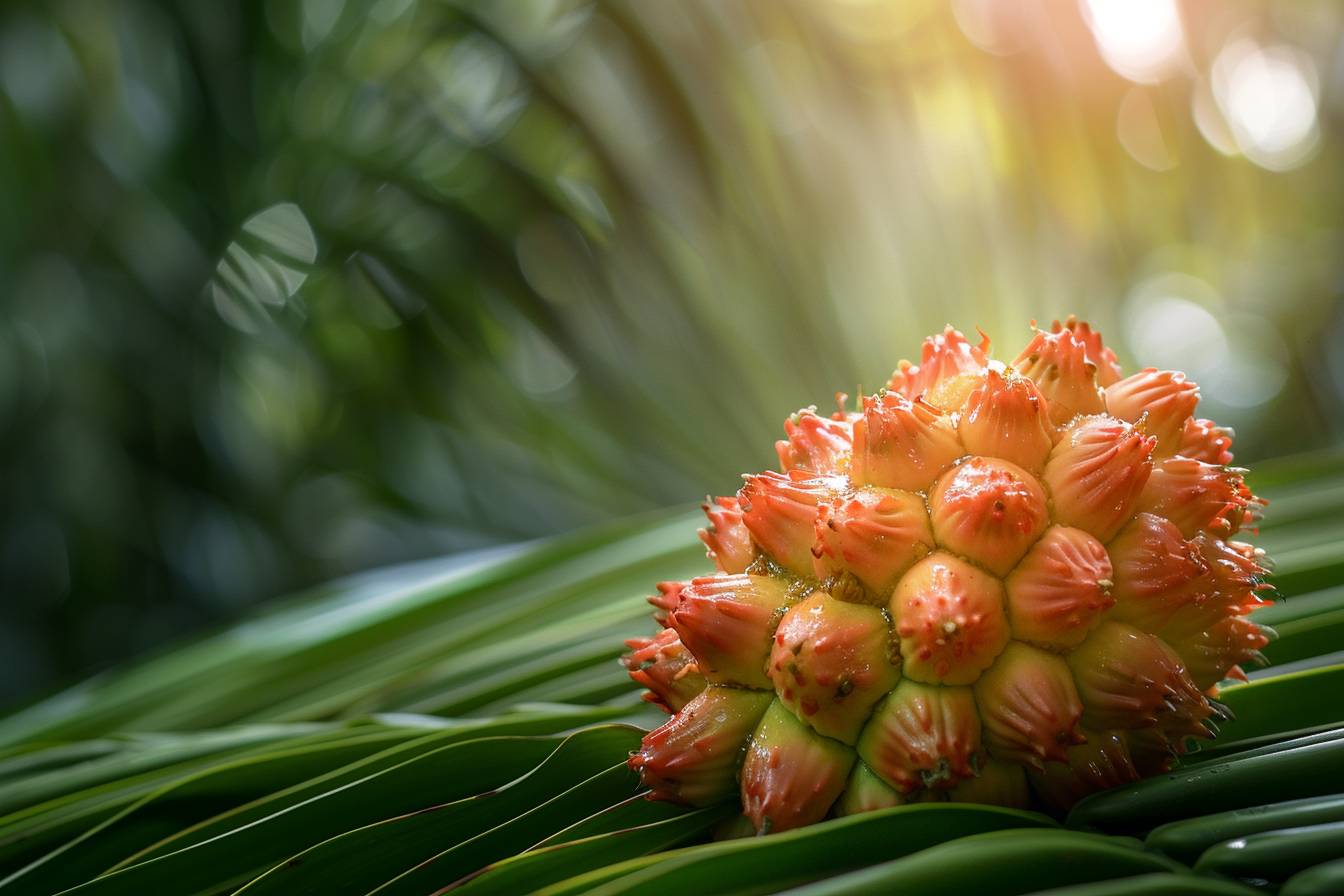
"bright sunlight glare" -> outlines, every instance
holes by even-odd
[[[1180,18],[1173,0],[1084,0],[1082,11],[1104,59],[1116,72],[1135,82],[1153,83],[1162,79],[1182,56],[1184,40]]]

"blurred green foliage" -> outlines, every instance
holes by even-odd
[[[771,464],[771,435],[791,409],[861,385],[871,390],[942,323],[984,328],[1011,358],[1030,320],[1078,312],[1103,327],[1127,362],[1184,366],[1205,381],[1205,411],[1238,428],[1238,459],[1337,444],[1344,390],[1341,233],[1344,8],[1332,2],[1184,2],[1172,35],[1139,16],[1110,21],[1101,5],[1045,0],[579,2],[575,0],[295,0],[225,4],[194,0],[18,0],[0,12],[0,589],[0,696],[11,699],[228,617],[261,598],[355,569],[537,536],[733,488],[737,472]]]

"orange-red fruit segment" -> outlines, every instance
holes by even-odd
[[[1046,401],[1032,380],[1012,374],[1004,375],[990,368],[981,383],[970,392],[959,418],[958,433],[967,452],[974,455],[1001,458],[1031,472],[1039,472],[1053,445],[1052,429]]]
[[[973,373],[965,373],[940,381],[923,393],[924,400],[943,411],[950,414],[959,412],[965,405],[971,393],[983,384],[986,375],[984,371]]]
[[[1228,465],[1233,461],[1232,445],[1233,433],[1230,428],[1219,426],[1211,420],[1199,418],[1190,418],[1185,422],[1179,447],[1177,454],[1213,464]]]
[[[1126,423],[1104,415],[1079,418],[1066,428],[1045,466],[1043,480],[1050,491],[1055,521],[1085,530],[1103,542],[1108,542],[1133,515],[1152,470],[1151,456],[1155,440]]]
[[[743,748],[772,699],[771,693],[730,687],[710,686],[662,725],[644,737],[640,750],[630,757],[629,767],[639,773],[643,785],[651,789],[651,797],[698,806],[712,805],[731,796],[737,791],[737,771]]]
[[[1176,526],[1164,518],[1141,512],[1109,546],[1108,550],[1114,571],[1113,595],[1117,603],[1110,616],[1150,632],[1158,631],[1182,608],[1209,600],[1213,580],[1206,575],[1209,568],[1194,544],[1184,539]]]
[[[837,473],[845,471],[852,449],[852,424],[847,421],[819,416],[813,409],[803,409],[785,420],[784,427],[787,439],[775,442],[782,471],[801,470],[823,473]]]
[[[744,573],[756,557],[756,551],[745,523],[736,497],[718,497],[701,505],[710,525],[697,531],[706,548],[708,555],[720,571],[730,573]]]
[[[769,662],[769,675],[783,704],[820,734],[852,744],[875,703],[896,684],[901,672],[893,662],[893,651],[886,619],[879,608],[840,601],[819,590],[787,611],[777,628]]]
[[[994,757],[1040,769],[1048,761],[1066,761],[1066,748],[1083,740],[1077,726],[1083,710],[1069,667],[1060,656],[1018,642],[1011,642],[996,661],[974,685],[976,701],[981,713],[984,742]]]
[[[1013,637],[1048,649],[1061,650],[1076,647],[1114,602],[1111,593],[1113,584],[1111,563],[1103,545],[1084,530],[1054,525],[1046,532],[1005,580],[1008,612]]]
[[[1231,615],[1219,620],[1209,627],[1170,625],[1160,633],[1163,640],[1176,651],[1197,688],[1206,691],[1224,678],[1245,677],[1241,667],[1246,665],[1263,666],[1267,662],[1260,650],[1270,642],[1273,631],[1252,621],[1245,616]]]
[[[950,417],[920,398],[910,400],[894,392],[885,392],[864,399],[864,415],[854,425],[854,450],[851,465],[851,477],[856,485],[870,485],[910,491],[921,491],[928,488],[939,474],[965,453],[961,445]]]
[[[1242,541],[1225,541],[1207,534],[1201,534],[1190,540],[1207,566],[1214,590],[1226,594],[1269,589],[1264,580],[1268,574],[1267,559],[1263,550]]]
[[[653,617],[660,626],[667,627],[670,613],[679,604],[682,591],[690,583],[674,581],[663,581],[656,584],[658,593],[647,598],[648,603],[654,607]]]
[[[1066,329],[1072,333],[1075,339],[1083,344],[1087,359],[1096,369],[1097,383],[1104,388],[1121,379],[1123,374],[1116,355],[1112,350],[1104,345],[1100,332],[1093,330],[1089,324],[1071,315],[1063,324],[1056,320],[1050,329],[1054,334]]]
[[[642,698],[669,713],[677,712],[704,689],[707,683],[694,658],[685,648],[674,629],[665,629],[653,638],[637,638],[626,640],[626,646],[632,650],[620,659],[635,682],[648,689]]]
[[[901,580],[891,598],[890,609],[904,662],[903,674],[918,681],[942,684],[968,684],[976,680],[1003,649],[1009,638],[1008,621],[1004,613],[1003,589],[1000,581],[971,564],[948,553],[938,552],[917,563]]]
[[[813,548],[815,574],[821,581],[851,571],[865,587],[883,603],[898,578],[913,564],[932,550],[933,539],[923,498],[915,493],[866,486],[849,496],[821,506],[815,524],[816,542]]]
[[[1013,365],[1017,372],[1032,379],[1048,401],[1050,418],[1055,425],[1063,425],[1077,415],[1099,413],[1105,409],[1103,394],[1097,383],[1096,365],[1088,360],[1086,346],[1068,328],[1055,332],[1036,331]]]
[[[865,764],[897,791],[906,794],[925,788],[949,788],[975,774],[974,758],[980,749],[980,723],[974,696],[969,687],[940,687],[918,683],[907,678],[880,704],[860,736],[856,749]]]
[[[1198,404],[1199,390],[1196,384],[1188,380],[1183,373],[1147,368],[1111,385],[1106,390],[1106,409],[1112,415],[1132,423],[1143,420],[1145,430],[1157,438],[1156,455],[1162,457],[1174,454],[1181,444],[1186,424]]]
[[[1139,509],[1167,518],[1189,539],[1204,530],[1220,537],[1229,536],[1257,517],[1261,502],[1249,491],[1239,470],[1178,456],[1166,459],[1157,464],[1140,498]]]
[[[1085,709],[1083,720],[1087,727],[1126,729],[1156,727],[1173,740],[1185,737],[1208,737],[1210,733],[1204,723],[1214,712],[1196,684],[1192,681],[1178,655],[1158,637],[1122,623],[1107,621],[1067,658]]]
[[[746,753],[741,774],[741,793],[744,812],[759,833],[788,830],[819,821],[825,816],[844,788],[855,759],[854,751],[846,745],[817,734],[776,700],[765,713],[752,738]]]
[[[669,623],[698,662],[701,671],[710,682],[766,689],[772,686],[765,669],[775,627],[781,614],[790,602],[785,583],[776,577],[740,574],[696,578],[681,593],[681,599],[669,616]]]
[[[745,524],[757,546],[781,566],[798,575],[810,576],[812,572],[812,548],[815,537],[814,527],[818,505],[832,498],[845,487],[845,481],[837,477],[824,477],[796,470],[785,474],[770,471],[748,477],[738,496]]]
[[[1005,575],[1016,564],[1049,524],[1045,494],[1035,477],[1010,462],[994,458],[971,457],[942,476],[929,496],[929,506],[934,535],[939,545],[981,564],[997,575]]]
[[[890,388],[912,399],[946,381],[965,375],[973,375],[986,368],[989,342],[986,336],[978,347],[971,345],[964,335],[949,325],[945,327],[943,333],[927,337],[923,342],[919,366],[915,366],[903,361],[889,384]]]

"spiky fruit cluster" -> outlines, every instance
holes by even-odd
[[[1231,537],[1256,519],[1261,506],[1230,462],[1230,432],[1195,416],[1198,388],[1180,373],[1147,369],[1124,378],[1114,355],[1088,325],[1071,319],[1034,335],[1011,366],[996,362],[952,328],[925,341],[919,365],[902,362],[885,389],[827,417],[805,409],[785,421],[786,439],[776,443],[782,471],[750,475],[737,495],[706,503],[709,526],[700,532],[719,573],[683,583],[664,583],[652,600],[662,632],[633,642],[625,663],[651,700],[672,714],[629,760],[655,797],[703,806],[739,796],[745,814],[762,833],[904,802],[948,799],[1065,808],[1085,794],[1167,769],[1191,738],[1211,738],[1219,712],[1214,686],[1257,658],[1269,635],[1246,616],[1263,599],[1264,553]]]

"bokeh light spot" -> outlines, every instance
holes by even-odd
[[[1084,0],[1083,13],[1105,60],[1116,72],[1133,81],[1149,83],[1161,80],[1183,56],[1184,38],[1179,14],[1173,0]]]
[[[1312,59],[1301,51],[1286,45],[1262,48],[1247,39],[1231,43],[1220,52],[1213,66],[1213,87],[1215,96],[1239,149],[1251,161],[1269,170],[1286,170],[1300,165],[1309,158],[1319,142],[1317,99],[1318,79]]]
[[[1131,345],[1141,348],[1140,362],[1161,368],[1184,370],[1201,383],[1228,361],[1229,346],[1221,325],[1210,311],[1173,290],[1194,278],[1165,278],[1159,283],[1168,289],[1154,289],[1155,295],[1137,295],[1131,301],[1132,314],[1129,320],[1128,335]]]
[[[1141,282],[1131,293],[1126,305],[1128,324],[1126,335],[1141,364],[1184,371],[1201,386],[1202,397],[1217,408],[1247,409],[1263,405],[1279,394],[1287,380],[1288,351],[1275,325],[1259,314],[1226,311],[1222,297],[1206,281],[1181,273],[1166,273]]]

